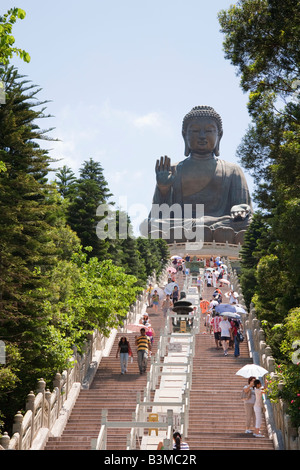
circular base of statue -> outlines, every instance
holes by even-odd
[[[148,238],[149,237],[153,239],[164,239],[168,244],[192,242],[203,243],[211,243],[213,242],[225,244],[243,244],[246,228],[249,224],[249,221],[237,222],[233,222],[226,220],[226,225],[221,225],[217,224],[208,226],[196,220],[184,221],[180,219],[168,219],[164,220],[158,219],[148,219],[143,222],[140,227],[141,235]]]

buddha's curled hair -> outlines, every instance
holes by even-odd
[[[193,119],[200,117],[206,117],[214,119],[216,123],[218,128],[219,136],[221,138],[223,134],[223,131],[222,120],[219,114],[213,108],[209,106],[202,105],[200,106],[196,106],[184,117],[182,127],[182,134],[184,138],[186,133],[188,123]]]

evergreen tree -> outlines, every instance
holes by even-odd
[[[250,225],[245,234],[243,246],[240,252],[242,269],[240,277],[240,282],[247,307],[249,308],[257,284],[256,273],[257,266],[262,255],[265,253],[271,242],[270,238],[271,234],[270,227],[267,221],[267,217],[260,212],[254,213],[254,215]]]
[[[102,219],[96,215],[98,205],[107,204],[109,199],[113,195],[109,192],[108,185],[103,174],[103,169],[99,163],[90,158],[90,161],[85,161],[80,170],[80,176],[75,185],[74,190],[70,195],[70,205],[68,211],[68,222],[71,228],[76,232],[84,247],[90,246],[92,249],[90,256],[95,256],[102,260],[108,258],[108,250],[109,244],[107,239],[103,240],[98,238],[96,231],[97,223]]]
[[[156,239],[138,237],[137,242],[137,247],[141,257],[143,260],[145,265],[146,275],[150,276],[155,269],[157,276],[161,273],[163,267],[169,257],[169,252],[168,247],[165,241],[161,239]]]
[[[0,106],[0,159],[5,163],[6,171],[0,173],[0,320],[0,338],[10,352],[6,366],[1,368],[2,378],[8,375],[13,378],[1,389],[7,400],[5,410],[14,409],[14,400],[21,400],[36,380],[36,369],[41,360],[40,341],[48,322],[47,316],[42,314],[49,283],[48,273],[56,263],[58,251],[51,234],[59,208],[53,201],[51,194],[51,187],[45,184],[46,178],[51,161],[47,151],[41,149],[38,142],[46,137],[36,124],[36,120],[45,117],[42,103],[36,100],[37,88],[19,75],[15,68],[1,69],[0,79],[6,83],[6,103]],[[18,392],[11,394],[11,387],[18,387]]]
[[[70,197],[70,196],[75,188],[76,178],[74,173],[71,168],[70,168],[65,165],[63,167],[58,170],[55,174],[55,175],[57,179],[55,180],[58,187],[58,191],[62,196],[64,198]]]
[[[44,117],[43,111],[34,108],[42,103],[31,104],[30,100],[37,94],[35,87],[22,80],[15,69],[11,68],[2,72],[1,78],[6,84],[7,99],[5,105],[0,106],[0,158],[5,164],[8,171],[0,173],[0,214],[1,218],[0,233],[1,244],[0,249],[1,276],[0,285],[1,298],[9,312],[9,321],[13,322],[33,307],[30,298],[30,291],[43,285],[43,277],[34,272],[36,267],[52,264],[53,249],[49,246],[47,217],[51,214],[51,209],[44,186],[41,184],[47,174],[51,160],[47,152],[41,149],[37,141],[44,138],[44,134],[35,123],[36,119]]]

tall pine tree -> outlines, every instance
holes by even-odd
[[[49,284],[49,272],[56,263],[58,248],[51,235],[58,207],[53,201],[50,187],[45,183],[51,160],[47,152],[40,147],[39,142],[47,137],[37,124],[37,120],[46,117],[44,113],[44,104],[37,100],[38,89],[27,80],[20,76],[17,70],[12,67],[6,69],[1,69],[0,78],[6,85],[6,103],[0,106],[0,160],[5,163],[6,171],[0,173],[0,340],[4,341],[7,351],[14,351],[8,357],[7,363],[2,372],[7,373],[13,378],[8,385],[5,409],[13,408],[13,401],[20,398],[20,394],[26,394],[36,380],[36,369],[41,360],[40,339],[47,327],[48,319],[43,308]],[[15,387],[20,386],[19,393],[11,393],[10,386]]]
[[[71,228],[76,232],[84,247],[91,246],[92,248],[91,256],[96,256],[99,260],[108,259],[108,241],[99,239],[96,233],[97,223],[102,219],[96,215],[98,206],[109,202],[109,199],[112,195],[109,190],[108,185],[103,174],[103,169],[99,163],[90,158],[88,161],[85,161],[80,170],[80,176],[76,183],[74,190],[70,196],[70,205],[68,211],[68,222]]]
[[[71,168],[68,167],[65,165],[61,168],[55,173],[56,179],[55,181],[57,185],[59,193],[61,194],[63,198],[67,198],[71,196],[72,192],[75,188],[76,178],[74,173]]]

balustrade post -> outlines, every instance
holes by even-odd
[[[0,445],[4,448],[2,449],[7,450],[9,448],[10,438],[7,432],[4,432],[1,438],[0,439]]]
[[[102,450],[106,450],[107,444],[107,421],[108,411],[107,409],[103,409],[102,412],[101,426],[105,426],[104,439],[104,449]]]
[[[30,446],[31,446],[33,439],[34,426],[35,414],[35,395],[32,390],[27,396],[26,407],[26,411],[30,410],[32,412],[31,421],[30,440]]]
[[[267,357],[267,368],[270,373],[275,371],[275,360],[271,355]]]
[[[61,408],[61,399],[62,401],[61,394],[61,388],[62,384],[61,375],[60,373],[57,373],[55,376],[53,383],[53,387],[56,388],[57,388],[58,392],[57,397],[58,404],[57,409],[57,416],[58,418]]]
[[[48,388],[45,392],[45,405],[47,402],[48,411],[47,418],[47,422],[45,423],[47,428],[50,429],[51,423],[51,393],[49,389]]]
[[[45,395],[46,383],[44,379],[42,378],[38,381],[37,388],[37,393],[42,393],[42,416],[41,420],[42,426],[44,426],[45,412]]]
[[[265,349],[267,345],[265,341],[259,340],[259,333],[258,331],[259,350],[260,364],[263,366],[265,366]]]
[[[18,411],[16,415],[14,417],[13,430],[13,434],[18,433],[19,435],[19,447],[18,445],[19,450],[22,450],[22,430],[23,416],[21,412],[22,411]]]

